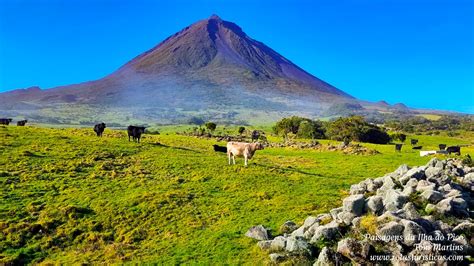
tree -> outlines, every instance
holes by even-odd
[[[208,130],[212,132],[216,129],[217,125],[215,123],[211,122],[207,122],[206,124],[205,122],[205,126]]]
[[[319,138],[325,138],[325,127],[323,122],[316,120],[316,121],[306,118],[295,116],[287,118],[284,118],[277,122],[273,129],[274,133],[278,135],[283,136],[286,138],[289,133],[294,134],[298,138],[306,138],[310,139]]]
[[[329,124],[326,134],[328,136],[332,139],[342,141],[357,141],[373,143],[380,144],[387,144],[390,140],[390,136],[382,129],[375,125],[369,123],[365,121],[363,117],[359,116],[350,116],[352,117],[339,118]]]
[[[240,136],[241,135],[244,133],[245,129],[245,127],[241,126],[238,128],[238,132]]]

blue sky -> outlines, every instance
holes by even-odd
[[[402,102],[413,107],[451,110],[474,113],[474,0],[381,0],[325,1],[240,1],[231,0],[171,1],[138,0],[134,1],[88,0],[0,0],[0,91],[39,85],[43,89],[101,78],[117,69],[124,63],[195,21],[217,14],[222,18],[237,23],[251,37],[266,44],[307,71],[358,98],[372,101],[385,100],[391,103]]]

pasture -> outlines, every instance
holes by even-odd
[[[401,164],[418,165],[425,164],[431,157],[421,157],[406,144],[400,153],[395,152],[393,145],[362,144],[381,153],[376,155],[348,155],[334,151],[301,150],[290,148],[268,148],[257,152],[246,169],[243,165],[243,158],[237,158],[237,165],[228,166],[226,154],[213,152],[212,144],[226,145],[215,140],[176,135],[173,128],[165,128],[161,135],[144,135],[141,144],[129,142],[125,131],[106,129],[101,139],[90,129],[0,126],[0,263],[116,263],[127,262],[140,263],[153,262],[163,264],[265,264],[268,257],[256,247],[254,240],[244,237],[246,230],[253,225],[262,224],[272,229],[273,234],[278,234],[279,226],[288,219],[300,223],[308,216],[326,212],[338,206],[351,185],[369,177],[376,177],[392,171]],[[452,144],[470,144],[473,138],[468,134],[463,137],[431,136],[415,136],[421,145],[435,149],[439,143]],[[474,155],[473,147],[463,147],[462,152]],[[281,140],[272,136],[271,141]]]

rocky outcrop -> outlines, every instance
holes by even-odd
[[[454,159],[440,160],[434,158],[424,166],[410,168],[406,165],[401,166],[393,172],[378,178],[365,180],[350,187],[350,195],[344,199],[341,207],[332,209],[327,213],[308,217],[300,227],[288,220],[280,229],[284,234],[273,239],[264,239],[257,243],[259,247],[269,253],[271,261],[279,263],[296,258],[300,261],[304,258],[307,262],[316,265],[339,265],[349,262],[360,265],[382,264],[407,265],[422,265],[427,264],[440,265],[453,263],[458,265],[469,262],[466,257],[473,253],[474,233],[474,196],[473,188],[474,168],[469,167]],[[419,256],[418,259],[404,260],[402,256]],[[261,225],[258,229],[258,236],[264,236]],[[442,257],[425,256],[423,255],[438,255]]]

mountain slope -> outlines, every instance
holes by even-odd
[[[111,74],[99,80],[45,90],[41,90],[36,87],[23,90],[17,90],[0,94],[0,111],[9,115],[26,116],[34,115],[38,121],[56,116],[60,122],[102,121],[105,117],[120,122],[125,115],[134,120],[160,122],[181,122],[188,117],[198,115],[208,119],[247,120],[260,114],[264,117],[278,117],[291,114],[310,115],[321,115],[332,106],[359,103],[353,97],[329,84],[308,73],[264,44],[253,39],[246,35],[239,26],[214,15],[207,19],[199,21],[171,36],[156,46],[133,59]],[[74,110],[82,112],[77,115]]]

